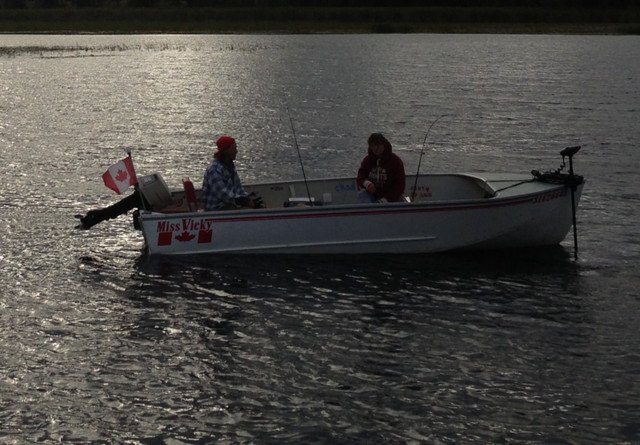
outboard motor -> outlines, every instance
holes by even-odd
[[[80,224],[75,227],[79,229],[88,229],[102,221],[112,219],[124,214],[133,209],[139,209],[141,208],[154,211],[159,211],[172,203],[171,194],[167,185],[159,173],[155,173],[150,175],[139,177],[135,192],[112,205],[101,209],[91,210],[85,215],[74,215],[80,220]]]

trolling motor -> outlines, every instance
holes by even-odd
[[[581,146],[574,146],[563,149],[560,153],[562,157],[562,163],[559,168],[553,171],[549,171],[542,173],[537,170],[532,170],[531,173],[536,179],[542,182],[561,184],[565,184],[575,190],[576,187],[584,182],[584,177],[574,174],[572,158],[581,148]],[[562,173],[566,166],[566,160],[567,156],[569,160],[569,173]]]
[[[536,170],[532,170],[532,175],[539,181],[548,183],[563,184],[571,189],[572,217],[574,244],[574,259],[577,260],[578,246],[576,219],[576,214],[575,193],[578,186],[584,182],[584,177],[574,174],[572,158],[581,148],[581,146],[574,146],[572,147],[567,147],[560,152],[562,159],[562,163],[557,170],[543,173]],[[568,173],[562,173],[566,165],[566,160],[567,156],[569,160],[569,169]]]

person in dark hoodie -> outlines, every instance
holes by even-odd
[[[372,133],[368,139],[368,153],[362,161],[357,175],[358,203],[379,203],[404,201],[405,181],[405,175],[404,164],[400,157],[393,153],[391,143],[380,133]]]

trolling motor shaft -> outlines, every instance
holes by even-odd
[[[572,158],[581,148],[581,146],[567,147],[560,151],[562,158],[562,164],[557,170],[541,173],[534,169],[531,173],[539,181],[558,184],[563,184],[571,189],[572,216],[574,244],[574,257],[577,261],[578,246],[576,216],[576,211],[575,194],[579,185],[584,182],[584,177],[574,174]],[[562,171],[566,166],[565,158],[569,158],[569,173],[563,173]]]
[[[568,147],[562,150],[560,153],[563,159],[563,166],[565,163],[565,157],[569,157],[569,175],[574,176],[572,159],[575,154],[581,149],[581,146],[574,146],[572,147]],[[577,187],[576,183],[573,187]]]
[[[576,146],[572,147],[568,147],[562,150],[560,154],[562,155],[564,165],[564,158],[569,157],[569,176],[572,180],[570,185],[571,189],[572,216],[572,220],[574,241],[574,259],[577,260],[578,254],[578,240],[577,236],[576,213],[575,193],[578,185],[583,182],[583,178],[579,176],[579,183],[576,179],[576,176],[574,175],[572,159],[575,154],[580,150],[581,146]]]

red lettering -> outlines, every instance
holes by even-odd
[[[536,196],[533,200],[532,202],[535,203],[541,203],[546,202],[560,198],[567,195],[567,188],[563,188],[563,189],[552,192],[545,194]]]

